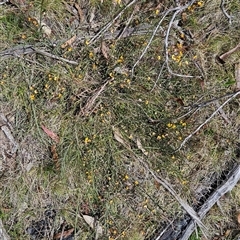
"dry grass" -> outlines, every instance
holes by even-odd
[[[188,111],[186,106],[216,98],[234,91],[234,71],[232,66],[239,58],[239,52],[232,56],[223,67],[215,62],[215,56],[229,50],[238,44],[238,1],[226,2],[226,10],[234,17],[231,26],[219,7],[221,1],[204,1],[203,7],[196,1],[194,9],[187,9],[175,19],[182,20],[181,29],[191,36],[191,40],[182,36],[183,45],[179,43],[180,32],[173,28],[169,37],[169,48],[170,66],[173,71],[184,75],[203,76],[191,78],[171,75],[165,66],[159,78],[160,70],[165,60],[163,43],[164,37],[161,32],[154,39],[148,50],[135,69],[133,78],[130,72],[150,38],[150,34],[104,41],[107,53],[102,50],[101,40],[89,45],[90,36],[111,20],[128,2],[122,1],[120,5],[111,1],[77,1],[85,18],[81,19],[73,2],[56,1],[26,1],[26,6],[9,4],[1,5],[0,28],[0,51],[21,44],[32,44],[36,47],[79,63],[75,66],[38,54],[11,57],[0,61],[0,95],[1,111],[9,120],[13,128],[12,133],[19,144],[19,148],[12,167],[6,160],[1,159],[1,180],[0,215],[7,230],[12,239],[23,239],[30,238],[25,229],[34,221],[43,219],[46,209],[54,209],[58,212],[54,225],[50,228],[58,231],[64,219],[69,227],[74,228],[76,239],[95,239],[95,233],[82,218],[83,213],[96,218],[104,230],[100,239],[149,239],[156,229],[185,214],[178,203],[164,188],[154,181],[147,170],[137,161],[131,158],[129,147],[136,156],[143,157],[157,173],[167,180],[190,205],[197,205],[203,189],[208,187],[209,182],[219,178],[226,167],[235,160],[236,144],[239,140],[239,103],[238,99],[232,101],[223,109],[231,123],[227,124],[220,114],[216,116],[195,135],[186,144],[180,151],[175,151],[186,137],[194,131],[217,107],[215,102],[186,117],[180,118]],[[126,23],[131,27],[145,25],[151,30],[158,22],[161,13],[174,5],[171,0],[154,3],[138,3],[131,7],[109,28],[108,32],[120,30]],[[212,238],[238,227],[233,216],[239,205],[239,188],[237,185],[232,192],[223,197],[207,216],[204,222],[208,227]],[[39,16],[52,30],[51,36],[45,36],[34,17]],[[104,90],[87,111],[83,112],[90,100],[107,80],[109,81]],[[59,136],[60,142],[55,144],[42,130],[42,124]],[[60,46],[75,34],[79,37],[75,44],[64,49]],[[114,138],[113,127],[119,130],[124,140],[125,146]],[[137,138],[148,153],[147,157],[137,143]],[[1,149],[9,145],[6,138],[0,145]],[[163,29],[168,26],[169,15],[162,24]],[[219,99],[220,104],[225,100]]]

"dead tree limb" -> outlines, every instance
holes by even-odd
[[[10,49],[5,50],[1,52],[0,53],[0,58],[7,59],[7,58],[16,56],[18,57],[22,55],[30,54],[35,53],[54,59],[74,65],[78,65],[78,62],[66,59],[67,58],[60,57],[56,55],[52,54],[40,49],[35,47],[32,45],[28,45],[24,46],[17,46]]]
[[[235,93],[228,99],[222,104],[212,113],[210,117],[209,117],[201,124],[190,134],[184,139],[180,146],[176,151],[179,151],[193,135],[194,135],[204,126],[221,110],[224,106],[240,94],[240,91],[238,91]]]
[[[4,227],[1,218],[0,220],[0,239],[3,240],[11,240]]]
[[[228,179],[216,190],[202,206],[198,212],[200,219],[203,219],[204,217],[207,213],[220,198],[225,194],[233,189],[240,179],[240,165],[236,165],[238,166],[235,166],[230,175]],[[195,228],[195,224],[194,221],[191,220],[191,221],[188,225],[184,233],[180,239],[178,240],[188,240]]]

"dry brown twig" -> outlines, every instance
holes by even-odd
[[[178,151],[187,143],[190,138],[194,135],[204,126],[221,110],[225,105],[235,98],[240,94],[240,91],[239,91],[235,93],[228,99],[222,104],[213,112],[209,118],[208,118],[201,124],[190,134],[185,138],[178,149],[175,150]]]
[[[107,81],[98,89],[97,89],[93,95],[94,96],[89,97],[89,98],[86,103],[85,106],[81,109],[80,114],[82,116],[86,116],[90,114],[96,109],[99,104],[98,102],[97,105],[94,106],[95,103],[97,99],[105,89],[107,85],[110,81],[111,80],[109,80]]]
[[[225,194],[233,189],[240,179],[240,165],[237,165],[232,171],[228,179],[215,191],[203,205],[198,212],[198,216],[199,216],[202,220],[207,213],[220,198]],[[189,239],[195,228],[195,224],[192,220],[188,225],[185,231],[183,236],[178,240],[185,240]]]
[[[17,46],[0,52],[0,57],[4,59],[6,59],[10,57],[19,56],[28,54],[37,53],[47,57],[71,64],[74,65],[78,65],[78,62],[69,60],[65,58],[61,57],[58,56],[47,52],[35,47],[32,45],[27,45],[23,46]]]
[[[225,61],[228,57],[239,49],[240,49],[240,42],[238,45],[225,53],[218,57],[225,62]]]
[[[192,0],[191,2],[183,6],[179,5],[177,7],[169,9],[164,13],[158,24],[154,30],[149,40],[147,45],[142,52],[140,56],[133,66],[132,69],[132,76],[134,75],[134,71],[136,67],[139,63],[143,57],[146,53],[152,43],[153,40],[156,36],[156,34],[161,26],[161,25],[164,20],[169,14],[169,13],[174,12],[174,13],[168,25],[166,33],[164,42],[165,52],[165,62],[168,70],[170,74],[180,77],[186,77],[190,78],[194,77],[198,77],[200,76],[185,75],[179,74],[172,71],[169,65],[168,47],[169,43],[169,38],[170,32],[173,26],[173,23],[177,15],[179,14],[190,6],[194,4],[196,1],[197,0]],[[163,31],[163,27],[161,30]],[[163,70],[159,71],[162,72],[162,71]]]
[[[220,7],[223,13],[229,21],[229,24],[233,23],[232,22],[232,18],[227,12],[224,6],[225,2],[225,0],[221,0],[221,2]]]
[[[10,240],[10,238],[6,231],[4,227],[1,218],[0,220],[0,239],[3,240]]]
[[[133,0],[131,1],[118,13],[116,17],[107,24],[96,34],[95,35],[95,36],[90,39],[89,44],[92,44],[104,34],[113,24],[116,20],[122,16],[126,9],[127,9],[134,4],[137,0]]]
[[[132,158],[137,161],[141,163],[146,170],[150,173],[155,180],[156,181],[164,187],[177,201],[182,207],[192,218],[198,225],[201,229],[205,237],[206,235],[207,237],[206,231],[207,229],[205,225],[203,224],[195,210],[184,200],[180,197],[171,185],[170,183],[169,183],[164,179],[159,176],[150,168],[149,164],[144,161],[144,159],[137,157],[135,153],[132,150],[129,144],[127,143],[126,142],[117,128],[113,127],[113,131],[114,133],[115,139],[125,147],[130,153]]]

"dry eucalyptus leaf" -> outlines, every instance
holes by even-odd
[[[106,45],[105,41],[102,41],[101,46],[101,51],[104,57],[107,59],[110,57],[108,55],[109,49]]]
[[[141,143],[138,137],[136,141],[136,142],[138,149],[142,151],[142,152],[146,157],[148,154],[148,152],[143,148]]]
[[[235,64],[235,72],[236,86],[237,90],[240,90],[240,62],[239,62]]]
[[[39,19],[41,18],[35,17],[34,17],[36,21],[37,21],[41,28],[43,33],[48,37],[50,37],[50,36],[52,32],[51,28],[43,21]]]
[[[237,212],[236,216],[238,224],[240,224],[240,212]]]
[[[71,46],[76,39],[76,35],[75,35],[69,39],[64,43],[61,45],[61,49],[62,47],[63,49],[69,46]]]
[[[114,138],[125,147],[129,149],[130,149],[130,148],[129,144],[125,141],[118,128],[114,127],[112,127],[114,135]]]
[[[75,2],[74,7],[77,9],[80,20],[80,23],[84,22],[85,19],[83,11],[80,6],[76,3]]]
[[[83,215],[83,218],[88,225],[94,230],[96,231],[96,234],[95,239],[98,239],[103,233],[103,229],[101,225],[100,226],[99,221],[96,221],[94,217],[87,215]]]

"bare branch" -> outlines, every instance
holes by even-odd
[[[156,175],[154,171],[150,169],[148,165],[143,159],[137,158],[135,158],[139,161],[143,164],[143,165],[154,178],[157,182],[161,184],[164,188],[170,192],[179,203],[182,207],[192,218],[198,225],[201,229],[204,235],[206,235],[205,230],[207,230],[206,226],[203,224],[195,210],[184,200],[178,195],[172,187],[166,180],[161,178],[161,177]]]
[[[240,165],[237,165],[232,171],[229,178],[227,179],[225,183],[222,184],[209,198],[206,203],[203,204],[203,205],[198,212],[200,219],[204,218],[205,215],[222,196],[233,189],[240,179]],[[195,228],[195,224],[194,221],[191,221],[189,225],[187,227],[184,233],[184,235],[178,240],[185,240],[189,239]]]
[[[230,25],[232,21],[231,19],[233,18],[226,12],[226,10],[224,6],[225,0],[221,0],[221,4],[220,7],[223,13],[226,17],[227,19],[228,17],[229,23]]]
[[[220,59],[224,61],[232,54],[237,51],[240,47],[240,42],[237,46],[225,53],[218,57],[220,58]]]
[[[113,20],[112,20],[105,26],[93,37],[91,39],[89,42],[89,44],[92,44],[104,34],[112,25],[125,11],[128,8],[136,2],[138,0],[133,0],[127,4],[117,15]]]
[[[17,46],[10,49],[5,50],[1,52],[0,53],[0,57],[2,57],[4,59],[11,57],[23,55],[34,53],[37,53],[51,58],[54,59],[61,61],[66,62],[73,65],[78,65],[78,62],[69,60],[62,57],[60,57],[56,55],[46,52],[40,49],[36,48],[32,45],[28,45],[24,46]]]
[[[1,218],[0,220],[0,239],[3,240],[10,240],[10,238],[6,231],[4,227]]]
[[[193,135],[194,135],[205,125],[222,109],[225,105],[240,94],[240,91],[239,91],[235,93],[227,100],[214,111],[209,118],[200,125],[188,136],[187,136],[181,144],[179,148],[175,151],[179,151]]]
[[[201,77],[199,76],[185,75],[176,73],[172,71],[169,65],[169,58],[168,51],[169,37],[171,29],[173,25],[173,23],[177,15],[183,11],[196,2],[196,0],[192,0],[191,2],[183,6],[180,6],[174,9],[176,10],[171,19],[168,25],[168,28],[166,34],[164,43],[165,47],[165,56],[166,60],[167,68],[170,74],[180,77],[185,77],[189,78],[196,77]]]

